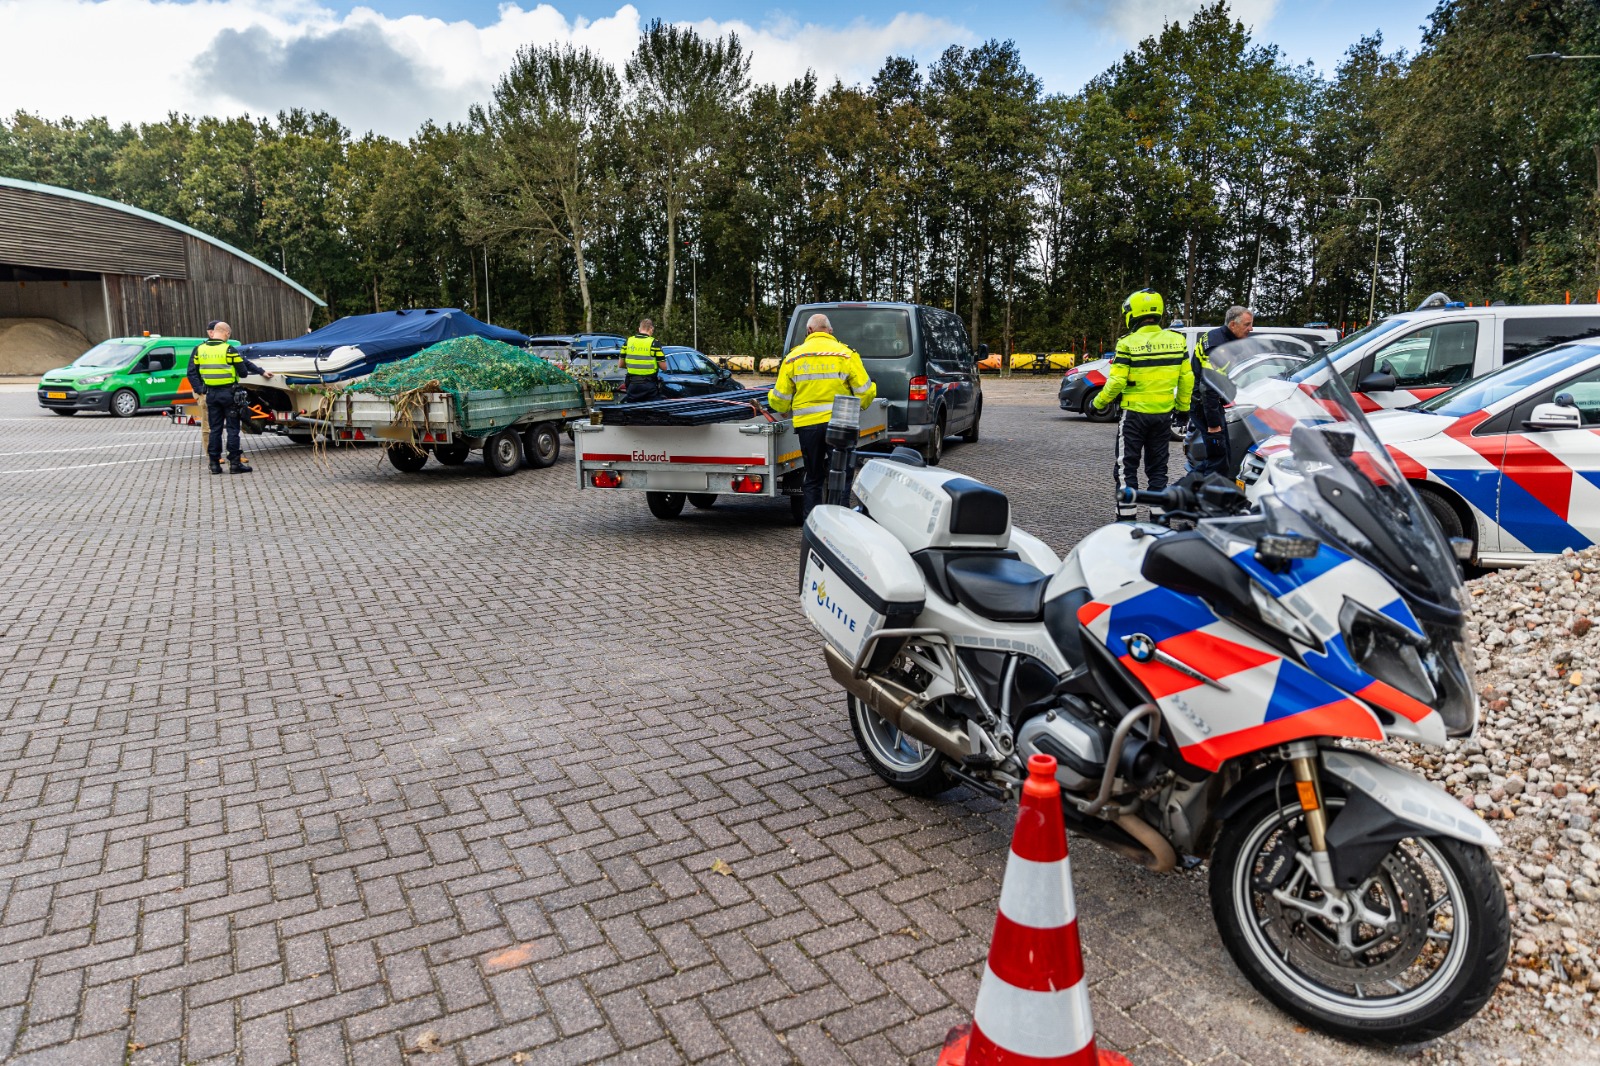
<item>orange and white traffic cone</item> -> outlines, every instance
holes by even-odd
[[[1131,1066],[1121,1054],[1096,1048],[1084,971],[1055,758],[1037,754],[1030,757],[1002,888],[997,919],[971,1025],[950,1030],[938,1066]]]

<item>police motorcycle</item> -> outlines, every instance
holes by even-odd
[[[800,590],[804,613],[822,637],[829,674],[846,692],[849,719],[863,756],[881,779],[909,794],[932,798],[959,783],[1001,799],[1015,796],[1032,753],[1054,756],[1069,828],[1161,873],[1209,859],[1210,897],[1218,932],[1238,967],[1265,997],[1302,1022],[1344,1038],[1395,1045],[1435,1038],[1471,1018],[1490,998],[1508,961],[1509,921],[1505,895],[1488,853],[1499,837],[1451,795],[1368,750],[1389,737],[1437,746],[1475,731],[1478,706],[1463,642],[1465,594],[1452,550],[1372,432],[1338,375],[1314,398],[1293,387],[1250,421],[1288,447],[1303,477],[1250,514],[1236,485],[1215,476],[1135,498],[1193,523],[1189,531],[1142,523],[1111,524],[1086,536],[1061,560],[1039,539],[1012,525],[1005,495],[947,468],[924,468],[912,452],[864,459],[849,498],[852,431],[839,427],[828,501],[805,524]]]

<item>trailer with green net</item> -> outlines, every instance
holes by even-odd
[[[502,477],[525,465],[541,469],[557,462],[562,431],[587,413],[591,400],[581,382],[524,349],[474,336],[440,343],[410,358],[388,365],[354,386],[329,392],[319,417],[328,440],[341,443],[378,442],[384,446],[387,459],[400,471],[415,472],[424,469],[430,457],[446,465],[462,465],[474,451],[481,452],[488,472]]]

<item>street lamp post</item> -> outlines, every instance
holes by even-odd
[[[1356,196],[1345,198],[1351,202],[1371,202],[1377,205],[1377,231],[1374,244],[1374,258],[1371,279],[1369,289],[1369,312],[1368,325],[1374,320],[1375,305],[1375,291],[1376,279],[1378,271],[1381,239],[1382,201],[1373,197]]]

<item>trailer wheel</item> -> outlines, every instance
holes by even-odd
[[[718,498],[717,494],[713,493],[693,493],[688,495],[687,499],[689,504],[698,509],[710,509],[715,506]]]
[[[646,492],[647,503],[651,513],[659,519],[667,520],[678,517],[684,509],[686,499],[684,493],[654,492]]]
[[[469,446],[462,440],[446,444],[435,445],[433,449],[433,455],[440,463],[451,466],[457,466],[465,462],[470,452]]]
[[[405,472],[417,472],[423,469],[427,462],[428,456],[426,452],[404,443],[390,443],[385,445],[385,454],[389,462],[398,470]]]
[[[528,428],[524,434],[524,445],[528,465],[533,468],[546,468],[554,464],[559,457],[561,448],[559,432],[555,424],[546,422],[536,424]]]
[[[513,474],[520,468],[522,461],[521,441],[515,430],[507,428],[489,437],[484,446],[484,457],[487,468],[494,476],[507,476]]]

